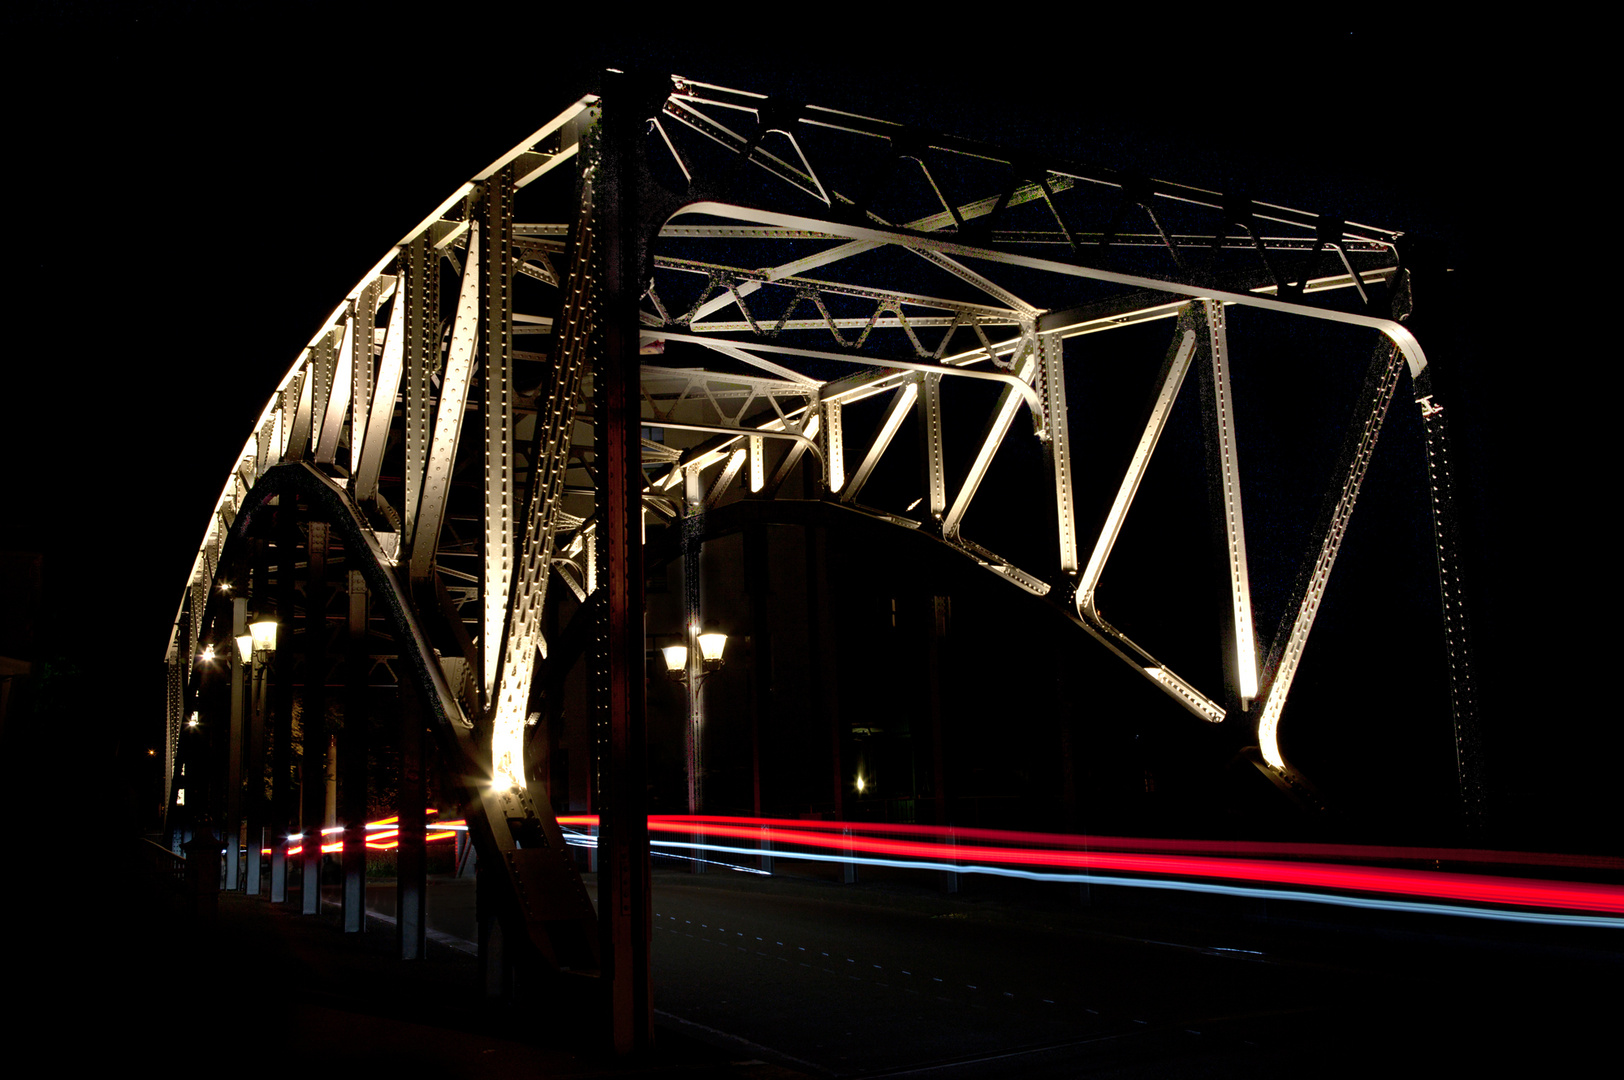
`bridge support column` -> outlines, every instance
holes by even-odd
[[[699,640],[702,627],[704,566],[703,558],[704,501],[698,469],[685,469],[685,498],[682,542],[683,634],[687,650],[684,683],[686,707],[684,745],[687,788],[687,813],[691,816],[702,813],[704,776],[704,719],[702,689],[704,670]],[[696,847],[689,864],[691,873],[703,873],[706,864]],[[690,842],[697,845],[703,842],[702,834],[690,833]]]
[[[232,599],[231,642],[230,724],[225,793],[225,811],[222,826],[225,836],[225,873],[224,888],[228,891],[237,891],[241,885],[243,764],[245,737],[245,701],[249,685],[246,669],[251,661],[244,658],[238,646],[238,640],[247,633],[247,590],[245,582],[241,594]]]
[[[815,724],[820,718],[826,726],[830,741],[829,795],[832,817],[837,820],[843,819],[845,785],[843,745],[845,740],[839,713],[838,668],[835,652],[825,529],[814,525],[805,531],[805,549],[809,667],[811,675],[811,700]]]
[[[928,600],[925,629],[925,698],[932,750],[932,778],[935,825],[948,827],[951,817],[947,788],[946,746],[941,695],[942,679],[941,654],[951,616],[951,598],[947,596],[930,596]],[[943,893],[956,894],[959,890],[959,874],[955,870],[941,872],[940,885]],[[950,833],[949,848],[954,847]]]
[[[342,735],[339,758],[341,771],[341,819],[344,824],[342,858],[343,884],[342,900],[344,932],[363,932],[366,924],[365,895],[367,854],[365,825],[367,805],[367,737],[370,720],[369,698],[370,655],[367,647],[368,595],[363,574],[353,569],[348,572],[347,666]]]
[[[605,251],[601,362],[594,374],[596,452],[601,498],[598,511],[597,578],[607,595],[593,646],[594,707],[603,748],[602,851],[599,878],[601,953],[613,1052],[624,1055],[653,1046],[650,958],[651,909],[646,782],[647,762],[642,487],[639,411],[639,301],[646,252],[641,237],[653,231],[640,220],[641,175],[637,167],[643,101],[627,76],[616,75],[606,83],[605,106],[598,129],[602,141],[600,177],[594,177],[594,204]]]
[[[296,566],[300,532],[296,520],[296,499],[291,495],[280,496],[276,542],[278,575],[276,608],[279,621],[289,636],[283,651],[283,659],[274,663],[269,675],[271,681],[269,725],[272,739],[272,798],[270,830],[273,843],[270,901],[284,904],[287,900],[287,852],[291,821],[291,725],[293,694],[292,679],[291,634],[296,602]]]
[[[423,775],[427,719],[423,703],[415,690],[408,688],[401,693],[400,770],[398,789],[398,826],[396,911],[399,955],[402,960],[420,960],[426,957],[426,866],[424,835],[426,793]]]
[[[268,657],[257,648],[252,659],[248,711],[247,781],[246,800],[247,840],[246,895],[258,898],[262,887],[262,860],[265,835],[266,803],[264,792],[266,772],[266,740],[264,706],[264,687],[267,674]],[[268,571],[265,541],[254,540],[251,594],[256,597],[260,610],[264,610]]]
[[[306,657],[303,711],[301,829],[302,835],[301,914],[314,915],[320,912],[320,884],[324,815],[326,800],[327,731],[325,722],[326,642],[326,603],[327,585],[326,562],[329,544],[329,526],[324,522],[312,520],[308,527],[306,602]]]

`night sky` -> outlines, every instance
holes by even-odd
[[[1458,466],[1492,776],[1518,842],[1620,849],[1620,809],[1611,761],[1617,707],[1602,698],[1614,631],[1588,613],[1611,611],[1616,574],[1589,566],[1612,551],[1600,517],[1616,486],[1581,413],[1608,352],[1556,307],[1575,296],[1574,278],[1600,266],[1567,214],[1586,197],[1567,177],[1586,168],[1581,106],[1537,85],[1515,56],[1548,51],[1541,39],[1463,30],[1418,37],[1380,33],[1372,22],[1301,22],[1291,31],[1174,19],[1063,24],[1043,9],[1019,22],[950,26],[824,11],[816,25],[785,40],[745,13],[718,39],[691,25],[631,24],[629,16],[509,19],[466,5],[386,23],[315,4],[175,4],[25,4],[8,7],[9,364],[0,399],[0,547],[46,554],[49,608],[39,625],[39,649],[77,657],[104,695],[106,732],[157,747],[162,725],[161,656],[185,576],[232,457],[288,363],[357,278],[448,192],[588,88],[597,69],[646,67],[884,117],[1414,232],[1435,264],[1450,267],[1455,324],[1447,330]],[[105,661],[92,651],[112,623],[128,623],[127,644]]]

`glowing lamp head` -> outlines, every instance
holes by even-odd
[[[661,649],[668,671],[673,672],[685,672],[687,663],[688,649],[686,645],[672,645]]]
[[[236,642],[241,659],[245,662],[252,660],[255,642],[252,635],[245,634],[236,637]]]
[[[710,632],[697,635],[702,658],[707,667],[721,666],[728,635],[718,632]]]
[[[201,655],[201,659],[205,662],[213,662],[215,659],[215,653],[213,643],[204,645]]]
[[[275,619],[267,616],[259,619],[249,625],[250,634],[253,640],[253,647],[255,651],[262,651],[266,653],[274,652],[276,645],[277,631],[278,625]]]

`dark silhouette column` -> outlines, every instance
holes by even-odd
[[[330,528],[325,522],[310,521],[307,554],[305,672],[301,747],[302,769],[301,829],[303,836],[302,847],[301,914],[316,915],[320,909],[321,831],[326,801],[327,734],[325,720],[325,688],[327,661],[325,613],[327,585],[326,563]]]
[[[357,570],[348,571],[348,604],[345,700],[339,747],[341,819],[344,826],[342,860],[343,882],[342,902],[345,933],[363,932],[365,928],[365,883],[367,856],[365,827],[367,807],[367,748],[370,717],[369,702],[370,654],[367,642],[368,594],[363,575]]]

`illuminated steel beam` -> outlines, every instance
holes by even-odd
[[[1289,692],[1324,597],[1324,593],[1401,372],[1400,351],[1385,344],[1377,349],[1348,425],[1339,463],[1314,532],[1313,545],[1303,563],[1279,631],[1275,636],[1263,674],[1263,704],[1256,721],[1260,753],[1267,764],[1291,776],[1294,772],[1280,751],[1278,729]]]
[[[291,418],[285,429],[288,434],[288,443],[283,455],[285,460],[301,460],[308,455],[311,442],[310,436],[311,418],[314,407],[312,399],[314,380],[311,362],[311,349],[307,348],[298,362],[299,375],[296,380],[297,391],[293,398],[293,406]]]
[[[950,540],[957,539],[960,524],[1007,434],[1021,403],[1013,387],[1006,386],[1000,394],[989,418],[970,468],[951,505],[941,519],[943,535]],[[1035,379],[1038,368],[1037,343],[1036,338],[1029,338],[1016,366],[1016,376],[1024,384],[1029,384]],[[938,458],[941,453],[939,446],[932,446],[932,458]]]
[[[512,375],[513,284],[512,257],[513,186],[511,165],[487,178],[479,201],[484,242],[478,265],[484,351],[482,376],[484,432],[484,503],[480,593],[482,616],[479,643],[481,701],[492,700],[501,663],[501,644],[508,611],[508,596],[514,568],[514,522],[517,515],[514,469],[514,409]],[[475,274],[475,251],[469,250],[467,274]]]
[[[943,453],[943,440],[941,398],[941,375],[926,373],[922,381],[920,393],[917,400],[921,450],[924,461],[924,476],[928,499],[927,510],[932,520],[941,523],[947,507],[945,463]]]
[[[1425,429],[1430,498],[1450,684],[1458,780],[1463,814],[1470,827],[1479,826],[1486,811],[1482,754],[1479,741],[1470,631],[1454,505],[1454,496],[1446,413],[1428,379],[1415,387]]]
[[[1095,594],[1106,564],[1164,429],[1198,344],[1192,309],[1186,304],[1180,317],[1172,343],[1157,379],[1157,393],[1141,435],[1077,588],[1076,603],[1078,612],[1085,622],[1103,626],[1096,604]]]
[[[408,550],[415,545],[421,498],[428,457],[431,427],[430,380],[439,368],[440,348],[439,315],[439,253],[431,250],[428,235],[419,235],[403,243],[403,288],[406,307],[404,329],[405,412],[404,417],[404,464],[403,548]]]
[[[425,468],[418,523],[412,541],[410,571],[413,581],[427,580],[433,566],[448,499],[452,469],[465,412],[479,330],[478,275],[479,234],[477,222],[469,225],[468,260],[462,278],[428,459]]]
[[[902,423],[913,406],[918,394],[921,376],[913,375],[910,380],[895,391],[873,440],[850,480],[840,494],[840,501],[849,503],[855,500],[894,438]]]
[[[819,403],[820,418],[819,441],[823,454],[823,470],[822,477],[824,490],[837,495],[845,484],[844,443],[841,403],[837,400]]]
[[[405,366],[406,350],[405,314],[407,305],[404,281],[397,279],[392,283],[394,294],[375,383],[370,391],[371,396],[354,476],[354,490],[357,501],[368,506],[378,497],[378,484],[396,405],[396,400]]]
[[[544,645],[540,629],[559,527],[564,518],[562,505],[576,415],[581,407],[597,300],[591,264],[596,254],[592,214],[593,189],[588,183],[583,191],[572,260],[564,286],[562,329],[556,354],[558,370],[540,413],[532,463],[531,486],[519,564],[507,622],[492,730],[493,768],[508,782],[496,785],[517,816],[535,815],[524,763],[524,730],[536,657]]]
[[[1047,456],[1053,480],[1060,573],[1068,578],[1076,577],[1080,563],[1076,529],[1070,441],[1070,424],[1067,402],[1062,340],[1057,333],[1038,335],[1038,363],[1037,372],[1044,401],[1043,423],[1045,427]]]
[[[332,465],[336,462],[339,438],[348,409],[350,390],[350,361],[348,343],[353,331],[353,319],[346,317],[340,325],[319,336],[313,347],[314,394],[312,408],[312,438],[316,463]]]
[[[1249,709],[1258,692],[1257,658],[1251,606],[1236,429],[1235,408],[1231,386],[1227,336],[1222,304],[1209,299],[1198,302],[1203,343],[1209,362],[1202,368],[1203,415],[1212,466],[1209,474],[1216,489],[1214,501],[1219,505],[1225,564],[1229,579],[1231,654],[1225,658],[1242,711]]]
[[[373,276],[362,285],[354,301],[346,337],[346,348],[350,361],[350,418],[348,471],[352,478],[359,474],[366,433],[373,405],[376,374],[374,370],[375,320],[382,288],[380,278]]]

